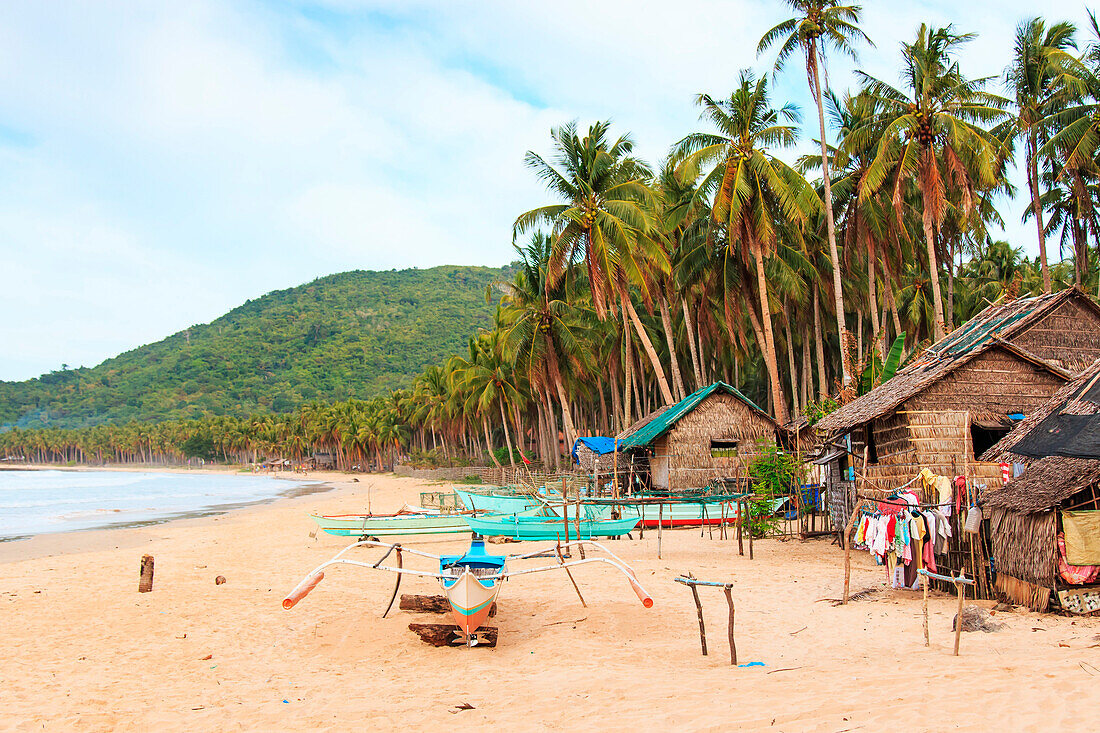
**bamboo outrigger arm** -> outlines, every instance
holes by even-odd
[[[567,568],[590,563],[603,563],[613,566],[625,575],[633,590],[645,608],[651,608],[654,600],[642,586],[631,568],[611,551],[598,542],[583,540],[560,544],[560,548],[564,549],[571,546],[580,546],[585,545],[602,551],[608,554],[611,558],[595,557],[566,562],[559,560],[556,564],[552,565],[506,572],[505,577]],[[509,556],[510,559],[524,559],[545,553],[546,549],[529,553]]]

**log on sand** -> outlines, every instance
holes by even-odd
[[[427,624],[413,623],[409,625],[409,629],[417,634],[423,642],[436,647],[453,646],[465,646],[463,636],[456,625],[450,624]],[[495,627],[484,627],[475,632],[477,639],[477,646],[496,647],[499,630]]]
[[[400,597],[399,610],[427,613],[449,613],[452,608],[444,595],[425,595],[403,594]],[[498,603],[494,602],[489,613],[489,617],[496,617]]]

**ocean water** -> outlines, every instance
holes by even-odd
[[[211,514],[272,500],[281,496],[306,493],[309,482],[280,479],[269,476],[112,471],[0,470],[0,541],[46,533],[158,523],[175,518]]]

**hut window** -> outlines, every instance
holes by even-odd
[[[983,423],[973,422],[970,427],[972,443],[973,455],[976,458],[990,448],[1009,432],[1010,428],[993,422]]]
[[[739,441],[734,439],[718,440],[710,440],[710,449],[711,457],[715,458],[732,457],[736,457],[738,454],[737,450]]]
[[[869,465],[878,464],[877,446],[875,440],[873,426],[869,424],[865,427],[866,435],[867,461]]]

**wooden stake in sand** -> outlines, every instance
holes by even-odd
[[[925,589],[925,614],[927,618],[927,585],[930,579],[936,579],[954,584],[958,598],[957,611],[955,621],[954,656],[958,656],[961,632],[962,620],[961,616],[962,612],[966,585],[975,585],[974,580],[969,579],[963,574],[956,576],[946,576],[930,572],[923,568],[919,568],[916,572],[924,577]],[[927,642],[927,621],[926,623],[926,644]]]
[[[851,532],[857,516],[859,515],[861,508],[858,491],[857,490],[856,495],[857,502],[851,517],[845,529],[844,534],[845,559],[844,560],[844,589],[842,599],[842,605],[846,605],[848,601],[850,584],[851,540]],[[866,469],[868,458],[869,447],[865,445],[863,456],[863,469],[861,478],[866,475]]]
[[[926,647],[930,647],[929,630],[928,603],[929,581],[927,576],[922,576],[923,600],[923,631]]]
[[[573,577],[569,568],[565,566],[565,570],[574,588],[583,607],[587,608],[587,605],[576,582]],[[561,550],[561,543],[559,542],[555,549],[560,563],[564,564],[564,559]]]
[[[154,558],[150,555],[143,555],[141,561],[138,591],[144,593],[153,591],[154,566]]]
[[[732,584],[698,580],[690,573],[675,578],[672,580],[687,586],[691,589],[697,612],[700,634],[700,639],[703,657],[708,654],[702,608],[697,589],[700,585],[704,586],[721,587],[724,591],[729,609],[728,639],[730,647],[731,665],[737,665],[737,656],[734,631],[735,627],[735,609],[732,597]]]

